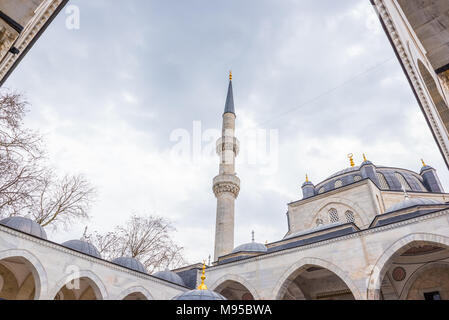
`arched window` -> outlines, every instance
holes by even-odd
[[[353,212],[349,210],[345,212],[346,221],[349,223],[354,223],[355,221],[355,217]]]
[[[320,194],[324,193],[324,187],[323,187],[319,189],[318,193]]]
[[[404,187],[407,191],[411,191],[412,190],[410,186],[403,176],[400,173],[396,172],[395,171],[395,176],[399,181],[402,187],[403,189]]]
[[[383,174],[378,172],[377,171],[376,175],[379,181],[381,189],[385,190],[389,190],[390,188]]]
[[[335,223],[339,222],[339,219],[338,212],[335,208],[331,208],[329,211],[329,217],[330,223]]]
[[[335,183],[334,187],[337,188],[339,188],[343,186],[343,184],[341,180],[337,180]]]

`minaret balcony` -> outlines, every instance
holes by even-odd
[[[224,174],[222,175],[216,176],[213,180],[213,190],[215,194],[217,197],[221,194],[227,192],[232,193],[236,199],[238,195],[240,190],[240,180],[236,175],[232,175]]]

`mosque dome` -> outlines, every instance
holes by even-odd
[[[213,291],[209,290],[192,290],[183,293],[174,297],[172,300],[188,300],[192,301],[201,300],[228,300],[223,296]]]
[[[400,191],[405,187],[408,191],[424,192],[428,192],[423,180],[423,178],[420,174],[407,169],[383,166],[376,166],[370,161],[365,159],[365,161],[359,166],[352,166],[337,172],[321,182],[315,185],[315,194],[321,194],[348,185],[355,183],[369,177],[374,181],[374,178],[378,183],[378,187],[383,190]],[[374,166],[374,170],[371,176],[365,174],[365,170],[368,165]]]
[[[201,283],[196,290],[191,290],[178,295],[173,298],[172,300],[188,300],[192,301],[199,300],[227,300],[224,296],[208,289],[205,283],[206,276],[205,274],[206,266],[204,262],[202,270]]]
[[[405,200],[394,205],[388,209],[386,213],[389,213],[417,206],[436,205],[440,205],[445,204],[442,202],[434,199],[418,198],[406,198]]]
[[[239,246],[235,248],[232,252],[232,253],[247,252],[259,252],[263,253],[267,252],[267,247],[263,244],[255,242],[250,242],[252,243],[247,243]]]
[[[112,263],[119,265],[126,268],[134,270],[138,272],[145,273],[147,273],[146,269],[142,263],[136,259],[135,258],[127,257],[122,257],[112,260]]]
[[[65,242],[61,245],[63,246],[76,251],[101,259],[101,256],[98,250],[91,244],[85,241],[79,240],[71,240],[66,242]]]
[[[17,216],[6,218],[0,221],[0,224],[13,229],[23,232],[42,239],[47,239],[46,233],[42,226],[30,219]]]
[[[154,274],[153,275],[154,277],[167,281],[177,284],[181,286],[185,286],[184,280],[177,274],[174,272],[167,270],[163,271],[161,271]]]

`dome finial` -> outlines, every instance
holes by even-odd
[[[254,244],[255,240],[255,233],[253,229],[252,234],[252,241]]]
[[[198,290],[208,290],[208,289],[205,283],[204,282],[206,278],[205,274],[206,264],[205,259],[203,262],[202,272],[201,281],[202,279],[200,286],[199,285]]]
[[[306,183],[310,182],[309,181],[309,178],[307,173],[306,175]]]
[[[365,162],[367,162],[368,161],[365,154],[363,154],[364,163]]]
[[[426,167],[427,165],[423,159],[421,159],[421,160],[423,167]]]
[[[229,72],[229,79],[231,82],[233,78],[232,71],[231,69]]]
[[[353,154],[351,153],[346,157],[348,157],[350,161],[350,165],[351,167],[355,167],[355,164],[353,158]]]

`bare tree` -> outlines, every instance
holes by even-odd
[[[136,258],[143,263],[149,273],[159,270],[167,269],[174,269],[186,264],[183,254],[183,248],[174,243],[170,235],[175,229],[171,222],[161,217],[151,216],[141,216],[133,215],[127,223],[123,226],[116,227],[114,232],[102,235],[96,232],[92,234],[85,234],[85,239],[95,245],[102,254],[104,258],[111,260],[115,258],[124,256]]]
[[[33,193],[32,202],[30,206],[30,213],[36,222],[45,227],[51,225],[54,229],[62,225],[66,227],[76,220],[89,219],[88,212],[92,201],[95,195],[95,190],[82,175],[74,176],[65,175],[62,179],[58,179],[50,169],[40,178],[40,182],[37,190]]]
[[[88,228],[86,225],[82,240],[83,240],[93,244],[99,252],[104,259],[108,260],[112,260],[119,257],[119,252],[121,252],[120,248],[121,242],[119,235],[115,232],[109,232],[105,234],[101,234],[95,230],[93,233],[88,233]]]
[[[0,94],[0,216],[8,216],[20,214],[30,203],[32,193],[37,190],[39,184],[38,180],[43,175],[43,170],[39,165],[43,157],[42,141],[40,136],[36,133],[23,128],[23,119],[25,115],[27,103],[22,98],[20,94],[1,91]]]
[[[60,225],[69,226],[74,220],[88,218],[88,211],[96,191],[82,175],[72,176],[67,175],[60,179],[54,174],[53,170],[46,167],[42,139],[39,134],[23,127],[23,120],[26,113],[28,104],[20,94],[2,90],[0,94],[0,217],[5,217],[17,215],[25,215],[34,218],[36,222],[44,226],[60,227]]]

